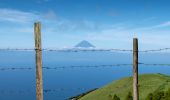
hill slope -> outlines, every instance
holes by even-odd
[[[108,96],[110,95],[114,95],[115,94],[120,97],[121,100],[124,100],[128,92],[132,92],[132,77],[127,77],[129,78],[125,78],[112,82],[112,83],[107,85],[92,92],[80,98],[79,100],[108,100]],[[170,89],[170,76],[168,76],[161,74],[142,74],[144,75],[139,75],[139,94],[140,100],[145,100],[146,96],[150,93],[154,92],[155,91],[166,91],[169,87]]]

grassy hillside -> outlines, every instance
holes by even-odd
[[[115,94],[120,97],[121,100],[124,100],[128,93],[128,92],[132,92],[132,77],[127,77],[129,78],[125,78],[112,82],[112,83],[107,85],[92,92],[86,95],[79,99],[80,100],[108,100],[108,96],[111,95],[113,96]],[[155,91],[165,91],[170,88],[170,76],[168,76],[161,74],[142,74],[144,75],[139,75],[139,92],[140,100],[145,100],[146,96],[150,93],[154,92]]]

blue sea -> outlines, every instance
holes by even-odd
[[[91,90],[95,88],[99,88],[115,80],[132,75],[132,66],[128,66],[96,67],[101,65],[124,64],[132,64],[132,53],[114,52],[101,51],[93,52],[90,51],[86,52],[59,52],[55,51],[51,52],[47,51],[43,53],[43,67],[61,67],[56,69],[43,69],[43,80],[44,96],[44,100],[66,100],[70,97],[75,96],[84,92]],[[0,51],[0,69],[5,68],[25,68],[29,67],[33,69],[26,69],[0,70],[0,100],[36,100],[35,89],[35,83],[36,85],[35,78],[35,52],[31,51]],[[139,63],[145,63],[149,64],[153,63],[170,64],[170,53],[139,53]],[[148,73],[160,73],[170,75],[170,67],[166,66],[149,66],[139,65],[139,74]],[[87,67],[89,66],[97,66],[95,67]],[[74,66],[80,66],[78,67],[72,67]]]

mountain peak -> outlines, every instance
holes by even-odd
[[[75,47],[86,48],[94,48],[95,46],[88,42],[89,41],[84,40],[82,41],[75,46]]]

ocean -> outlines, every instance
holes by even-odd
[[[55,51],[51,52],[47,51],[43,51],[43,67],[45,67],[43,70],[43,80],[44,96],[44,100],[66,100],[70,97],[86,92],[95,88],[99,88],[115,80],[132,75],[132,65],[122,66],[107,66],[105,65],[122,64],[132,64],[132,54],[128,52],[127,53],[121,52],[114,52],[102,51],[90,52],[92,51],[84,52],[59,52]],[[29,51],[0,51],[0,100],[36,100],[35,89],[35,52]],[[139,63],[153,64],[170,64],[170,53],[139,53]],[[166,66],[152,66],[154,65],[147,66],[143,65],[139,65],[139,74],[150,73],[160,73],[170,75],[170,70],[169,72],[170,67]],[[12,69],[8,69],[4,70],[3,68],[14,68]],[[28,68],[28,67],[32,69],[20,69],[22,68]],[[47,68],[55,68],[53,69],[45,69]],[[14,69],[18,67],[19,69]]]

